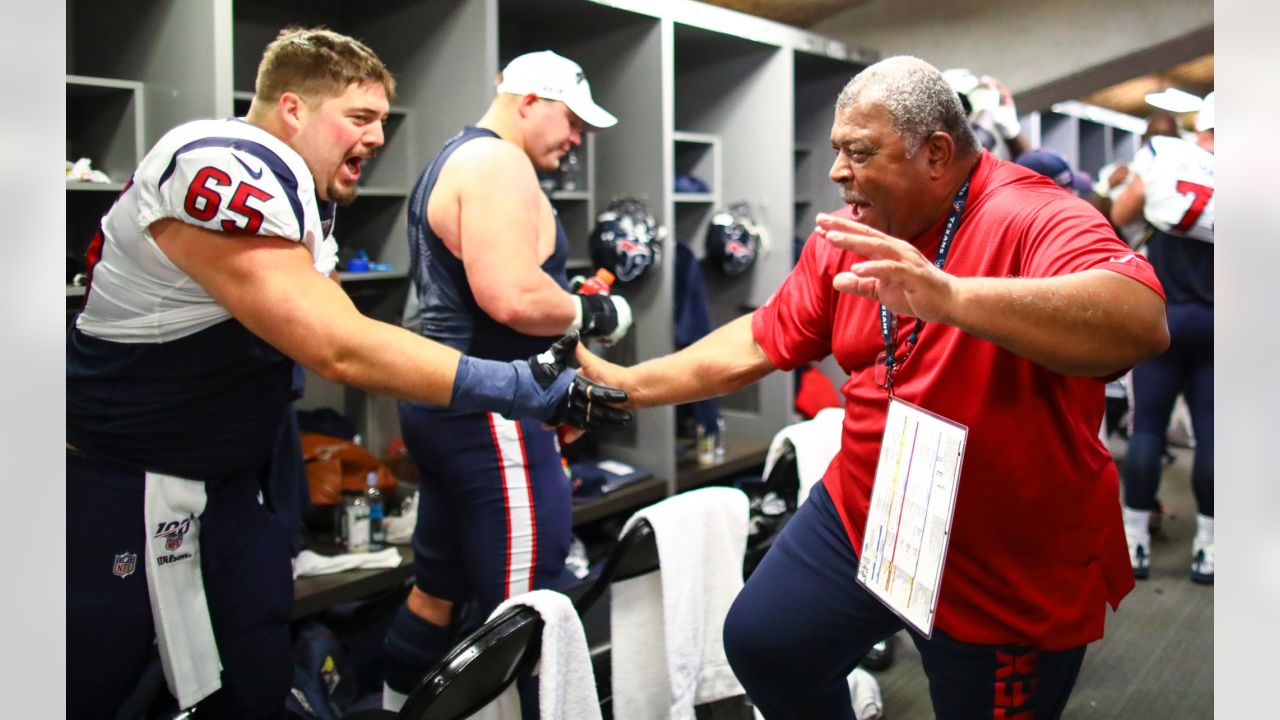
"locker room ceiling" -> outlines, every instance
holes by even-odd
[[[1131,78],[1080,97],[1080,101],[1140,117],[1146,117],[1153,108],[1145,103],[1145,94],[1172,87],[1200,96],[1212,90],[1214,85],[1214,57],[1211,53],[1195,58],[1177,58],[1178,62],[1157,72]],[[806,29],[850,7],[880,2],[900,2],[903,0],[703,0],[709,3]]]
[[[1100,90],[1080,98],[1080,101],[1145,118],[1152,108],[1145,103],[1145,94],[1172,87],[1202,97],[1214,89],[1214,56],[1213,53],[1175,65],[1162,72],[1137,77]]]

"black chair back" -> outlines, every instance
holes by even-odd
[[[795,497],[799,490],[799,480],[798,463],[794,446],[788,441],[784,446],[783,451],[771,469],[769,475],[764,481],[764,492],[772,491],[787,500],[789,509],[795,510]]]
[[[402,720],[455,720],[470,716],[493,700],[506,689],[522,674],[530,672],[540,656],[543,620],[536,610],[527,606],[515,606],[487,622],[458,644],[423,680],[411,694],[396,717]]]
[[[573,604],[581,617],[597,601],[611,583],[636,577],[658,570],[659,564],[655,535],[651,525],[645,519],[640,519],[621,537],[607,559],[599,576],[589,589]]]
[[[794,514],[798,503],[797,496],[800,488],[798,462],[794,446],[787,441],[782,452],[761,485],[754,487],[749,493],[751,500],[751,518],[747,547],[744,556],[744,577],[750,577],[782,529]],[[786,503],[786,510],[780,514],[768,514],[763,511],[763,503],[769,493],[773,493]]]

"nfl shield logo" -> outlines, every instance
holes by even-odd
[[[113,564],[113,574],[121,578],[125,578],[133,573],[136,567],[137,553],[124,552],[116,555]]]
[[[184,537],[184,533],[175,531],[167,537],[165,545],[167,550],[172,551],[177,550],[182,544]]]

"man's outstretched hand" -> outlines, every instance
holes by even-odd
[[[911,244],[849,219],[821,213],[817,218],[817,232],[835,247],[850,251],[865,258],[833,278],[832,286],[837,291],[862,296],[879,302],[895,313],[929,322],[951,323],[950,314],[957,303],[958,283],[956,278],[939,269]]]
[[[579,342],[579,334],[574,332],[561,337],[546,351],[527,360],[536,382],[545,389],[553,385],[567,372],[573,376],[546,422],[553,426],[561,426],[561,440],[571,443],[588,430],[622,427],[635,417],[631,411],[615,406],[627,401],[628,395],[625,391],[594,382],[569,368],[569,361],[573,358]]]

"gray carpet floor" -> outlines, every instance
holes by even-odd
[[[1196,529],[1196,510],[1189,479],[1192,450],[1171,447],[1176,461],[1165,467],[1159,497],[1167,512],[1162,529],[1153,536],[1151,578],[1141,581],[1108,618],[1103,639],[1090,645],[1075,689],[1064,715],[1064,719],[1193,720],[1213,717],[1213,588],[1190,582],[1189,571],[1192,538]],[[881,684],[886,720],[910,720],[933,717],[919,655],[906,635],[895,636],[896,659],[888,669],[874,673]],[[1112,450],[1117,462],[1123,462],[1124,440],[1112,439]]]

